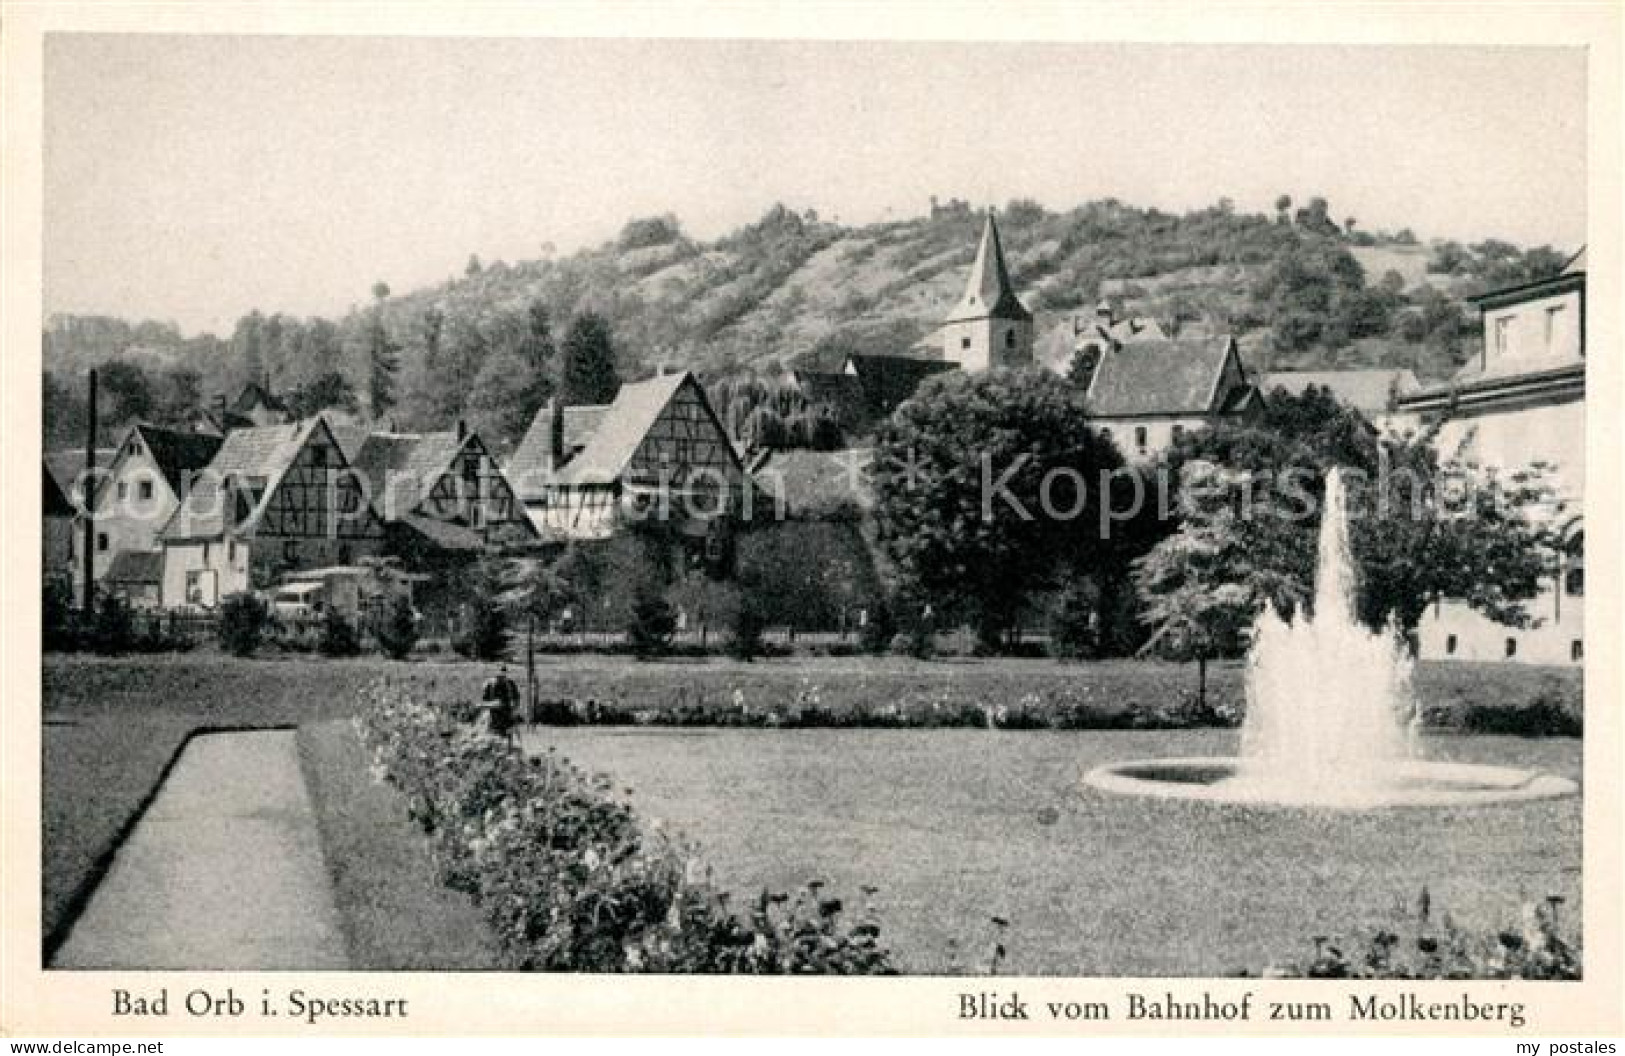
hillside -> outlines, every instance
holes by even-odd
[[[623,379],[679,365],[708,373],[771,372],[783,366],[836,363],[846,351],[904,353],[929,336],[960,292],[984,214],[955,199],[920,217],[850,228],[776,206],[757,221],[709,244],[690,239],[673,216],[635,219],[612,241],[558,258],[482,265],[472,257],[463,276],[434,287],[396,293],[332,322],[253,313],[228,337],[181,337],[171,326],[100,319],[55,319],[45,338],[47,369],[69,374],[130,348],[146,370],[193,370],[204,393],[231,390],[252,368],[264,371],[280,388],[295,388],[336,369],[361,393],[368,383],[367,338],[378,311],[399,355],[397,415],[407,427],[444,423],[417,420],[474,410],[475,393],[511,346],[533,306],[545,307],[556,335],[584,311],[607,320]],[[1068,315],[1108,297],[1120,313],[1153,317],[1173,333],[1191,328],[1238,335],[1247,359],[1272,368],[1385,365],[1411,367],[1424,377],[1446,377],[1474,346],[1477,327],[1465,295],[1556,269],[1564,254],[1544,248],[1526,251],[1501,243],[1419,245],[1407,230],[1396,236],[1339,228],[1322,199],[1289,214],[1239,214],[1227,202],[1181,215],[1103,200],[1058,213],[1020,200],[999,210],[1000,229],[1018,288],[1037,316],[1040,338]],[[525,415],[505,414],[499,433]]]

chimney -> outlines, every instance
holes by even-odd
[[[462,418],[458,418],[456,424],[456,438],[459,445],[463,443],[467,438],[468,433],[466,420]]]
[[[1108,300],[1102,298],[1095,310],[1096,322],[1103,327],[1108,329],[1114,324],[1114,314],[1112,306]]]
[[[551,467],[556,471],[564,465],[564,409],[558,397],[550,397],[547,406],[547,413],[549,417],[549,450]]]

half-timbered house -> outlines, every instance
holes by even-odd
[[[702,536],[719,520],[748,511],[750,481],[738,450],[693,375],[685,371],[622,386],[612,405],[590,408],[563,408],[552,402],[538,414],[507,467],[507,476],[545,540],[608,538],[628,522],[653,520]],[[572,436],[572,411],[577,428],[591,426]]]
[[[334,565],[350,565],[360,558],[382,553],[385,529],[325,419],[320,416],[303,422],[231,431],[159,535],[164,550],[162,596],[164,607],[212,607],[231,593],[267,587],[289,571]]]
[[[478,435],[459,424],[456,430],[423,434],[335,432],[367,490],[369,500],[385,524],[385,550],[405,571],[423,576],[416,595],[419,605],[427,611],[453,607],[453,573],[484,555],[514,550],[535,542],[540,537],[499,466]]]

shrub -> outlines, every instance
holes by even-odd
[[[612,797],[608,777],[587,775],[555,753],[532,759],[456,716],[470,709],[392,696],[386,684],[367,688],[357,725],[379,772],[403,792],[410,814],[426,831],[442,881],[473,896],[513,968],[586,972],[895,974],[871,903],[856,924],[845,924],[841,900],[823,897],[821,883],[809,883],[798,898],[763,890],[742,913],[731,909],[729,895],[714,888],[694,849],[679,836],[645,825],[628,806]]]
[[[418,618],[408,597],[401,594],[395,598],[387,614],[377,628],[375,634],[384,653],[394,660],[402,660],[412,652],[418,641]],[[435,646],[437,651],[438,643],[426,643],[426,652],[429,645]]]
[[[325,657],[341,657],[354,656],[360,653],[360,640],[355,626],[344,615],[334,608],[328,608],[323,617],[317,649]]]
[[[468,658],[491,661],[505,657],[511,643],[506,614],[492,598],[477,597],[464,606],[457,630],[452,639],[452,647],[458,654]]]
[[[218,634],[221,647],[234,656],[245,657],[253,654],[259,646],[270,624],[270,615],[266,604],[253,593],[240,592],[229,595],[222,601],[218,626]]]
[[[1472,934],[1458,927],[1447,911],[1434,920],[1428,891],[1424,886],[1413,912],[1401,913],[1392,928],[1378,927],[1355,939],[1359,948],[1347,953],[1332,936],[1314,936],[1314,955],[1307,963],[1273,966],[1264,973],[1269,976],[1347,979],[1487,979],[1576,980],[1581,979],[1581,952],[1562,936],[1560,908],[1565,899],[1555,895],[1523,905],[1522,922],[1489,935]]]
[[[1050,654],[1060,659],[1077,659],[1097,655],[1094,597],[1083,583],[1070,585],[1062,594],[1050,621]]]
[[[44,582],[42,600],[42,626],[43,648],[47,651],[78,649],[80,643],[76,617],[72,604],[72,585],[63,579],[51,579]]]
[[[867,619],[860,629],[859,638],[863,650],[872,655],[883,655],[890,647],[896,632],[896,623],[891,603],[886,598],[877,598],[867,607]]]
[[[641,591],[633,603],[631,616],[627,629],[628,642],[635,656],[641,659],[647,659],[665,654],[670,649],[671,640],[676,628],[676,617],[671,605],[658,593],[651,591]]]
[[[109,594],[104,596],[96,607],[92,630],[92,647],[98,654],[119,655],[133,650],[137,643],[131,611],[127,603],[116,595]]]
[[[749,593],[741,597],[732,614],[732,624],[728,641],[728,652],[731,657],[748,662],[762,654],[764,647],[763,635],[765,630],[765,621],[759,605]]]

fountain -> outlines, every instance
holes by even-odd
[[[1246,675],[1246,706],[1239,757],[1146,760],[1111,764],[1089,771],[1084,780],[1089,786],[1109,792],[1236,803],[1353,809],[1405,806],[1462,806],[1563,796],[1577,791],[1574,781],[1516,768],[1426,761],[1420,757],[1420,715],[1411,688],[1412,661],[1396,633],[1372,633],[1356,620],[1354,568],[1349,549],[1345,486],[1336,467],[1327,476],[1319,539],[1313,613],[1284,619],[1269,605],[1255,623]]]

